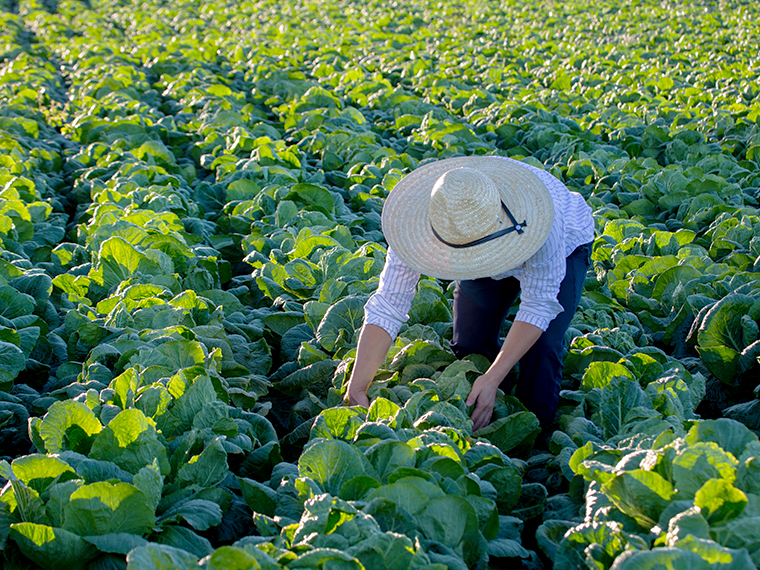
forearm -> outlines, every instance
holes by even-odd
[[[357,395],[365,394],[373,379],[386,357],[393,340],[385,330],[377,325],[365,324],[362,328],[358,343],[356,357],[349,382],[348,389],[349,399],[353,405]]]
[[[512,325],[498,354],[486,374],[496,385],[500,384],[515,365],[527,352],[535,343],[543,332],[541,329],[529,323],[521,321],[515,321]]]

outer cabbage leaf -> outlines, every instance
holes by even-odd
[[[87,453],[90,449],[92,436],[100,432],[103,427],[90,409],[85,405],[77,401],[67,400],[53,403],[43,417],[39,429],[39,434],[43,441],[48,453],[59,453],[66,450]]]
[[[619,556],[609,570],[659,570],[663,569],[674,570],[708,570],[723,567],[719,565],[712,565],[695,552],[671,547],[642,551],[628,551]],[[740,570],[737,566],[734,570]]]
[[[618,474],[604,482],[602,487],[604,492],[618,509],[627,515],[635,519],[642,527],[649,528],[655,526],[661,514],[670,502],[674,494],[674,490],[671,484],[656,472],[638,469]]]
[[[485,438],[500,449],[503,453],[507,454],[516,448],[530,447],[540,431],[540,425],[538,420],[532,412],[521,411],[498,420],[474,433],[473,436]]]
[[[138,409],[122,410],[98,435],[93,444],[90,457],[95,459],[110,460],[123,469],[136,474],[139,470],[157,460],[162,474],[167,475],[170,469],[166,449],[163,444],[158,441],[154,424]]]
[[[412,563],[415,551],[411,540],[406,536],[389,533],[384,533],[371,536],[349,549],[348,553],[356,558],[363,564],[364,568],[370,568],[380,570],[407,570]]]
[[[52,570],[77,570],[86,568],[87,564],[98,554],[96,548],[76,534],[60,528],[55,528],[45,525],[24,522],[11,525],[10,537],[15,541],[25,556],[44,568]]]
[[[615,376],[610,382],[608,386],[602,390],[600,406],[600,421],[605,440],[620,433],[628,422],[639,417],[638,412],[640,408],[653,410],[652,403],[636,381],[623,376]]]
[[[586,560],[588,555],[598,567],[608,568],[619,555],[628,547],[628,538],[617,523],[594,522],[579,525],[567,531],[558,546],[554,560],[554,570],[574,570],[587,567]]]
[[[321,321],[316,332],[316,338],[324,349],[332,352],[338,348],[337,343],[342,331],[350,343],[356,332],[361,326],[364,316],[364,307],[367,297],[359,297],[349,296],[339,301],[328,309]]]
[[[305,450],[299,459],[298,464],[299,476],[312,478],[327,492],[335,496],[339,495],[341,487],[349,480],[358,475],[369,475],[375,477],[375,471],[362,453],[346,442],[337,439],[331,440],[318,441]]]
[[[145,495],[135,486],[125,483],[98,482],[78,488],[71,495],[69,504],[65,508],[65,519],[64,528],[82,536],[95,535],[105,535],[120,532],[139,535],[146,534],[152,530],[155,524],[155,516],[153,510],[148,506]]]
[[[738,462],[734,456],[720,448],[715,442],[698,442],[680,450],[672,462],[672,478],[676,489],[683,498],[692,498],[706,482],[712,479],[724,479],[731,483],[735,480]]]
[[[733,385],[736,381],[741,353],[744,348],[742,329],[742,318],[749,313],[754,320],[760,310],[760,306],[755,298],[738,294],[730,294],[719,301],[707,312],[699,329],[697,350],[710,371],[723,382]]]
[[[743,424],[732,419],[720,418],[715,420],[705,420],[692,426],[685,438],[686,443],[691,445],[700,442],[714,442],[722,449],[737,458],[741,457],[748,445],[759,442],[758,437]]]
[[[170,568],[173,570],[197,570],[198,566],[198,557],[184,550],[170,546],[155,544],[152,543],[132,550],[127,556],[127,561],[129,570],[155,570],[158,568]]]

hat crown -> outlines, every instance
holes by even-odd
[[[475,169],[464,167],[460,167],[446,172],[437,179],[431,191],[429,206],[429,216],[431,225],[442,239],[453,244],[465,244],[488,235],[499,229],[502,223],[500,195],[492,179]]]

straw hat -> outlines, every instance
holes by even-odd
[[[554,205],[548,189],[534,173],[518,163],[495,156],[471,156],[450,158],[426,164],[400,180],[386,199],[382,215],[383,231],[387,241],[401,260],[422,274],[449,280],[473,279],[497,275],[520,265],[537,251],[547,239],[554,220]]]

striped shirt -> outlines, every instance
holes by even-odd
[[[536,253],[521,265],[509,271],[493,276],[494,280],[513,276],[519,280],[521,290],[520,305],[515,320],[527,322],[545,331],[550,323],[563,309],[557,299],[559,288],[566,271],[566,259],[578,246],[591,242],[594,238],[594,224],[591,209],[580,194],[569,191],[564,184],[545,170],[508,158],[502,157],[530,170],[540,178],[551,194],[555,209],[554,223],[546,241]],[[365,305],[365,323],[380,326],[394,339],[408,316],[420,274],[400,260],[389,247],[384,268],[380,276],[378,288]]]

